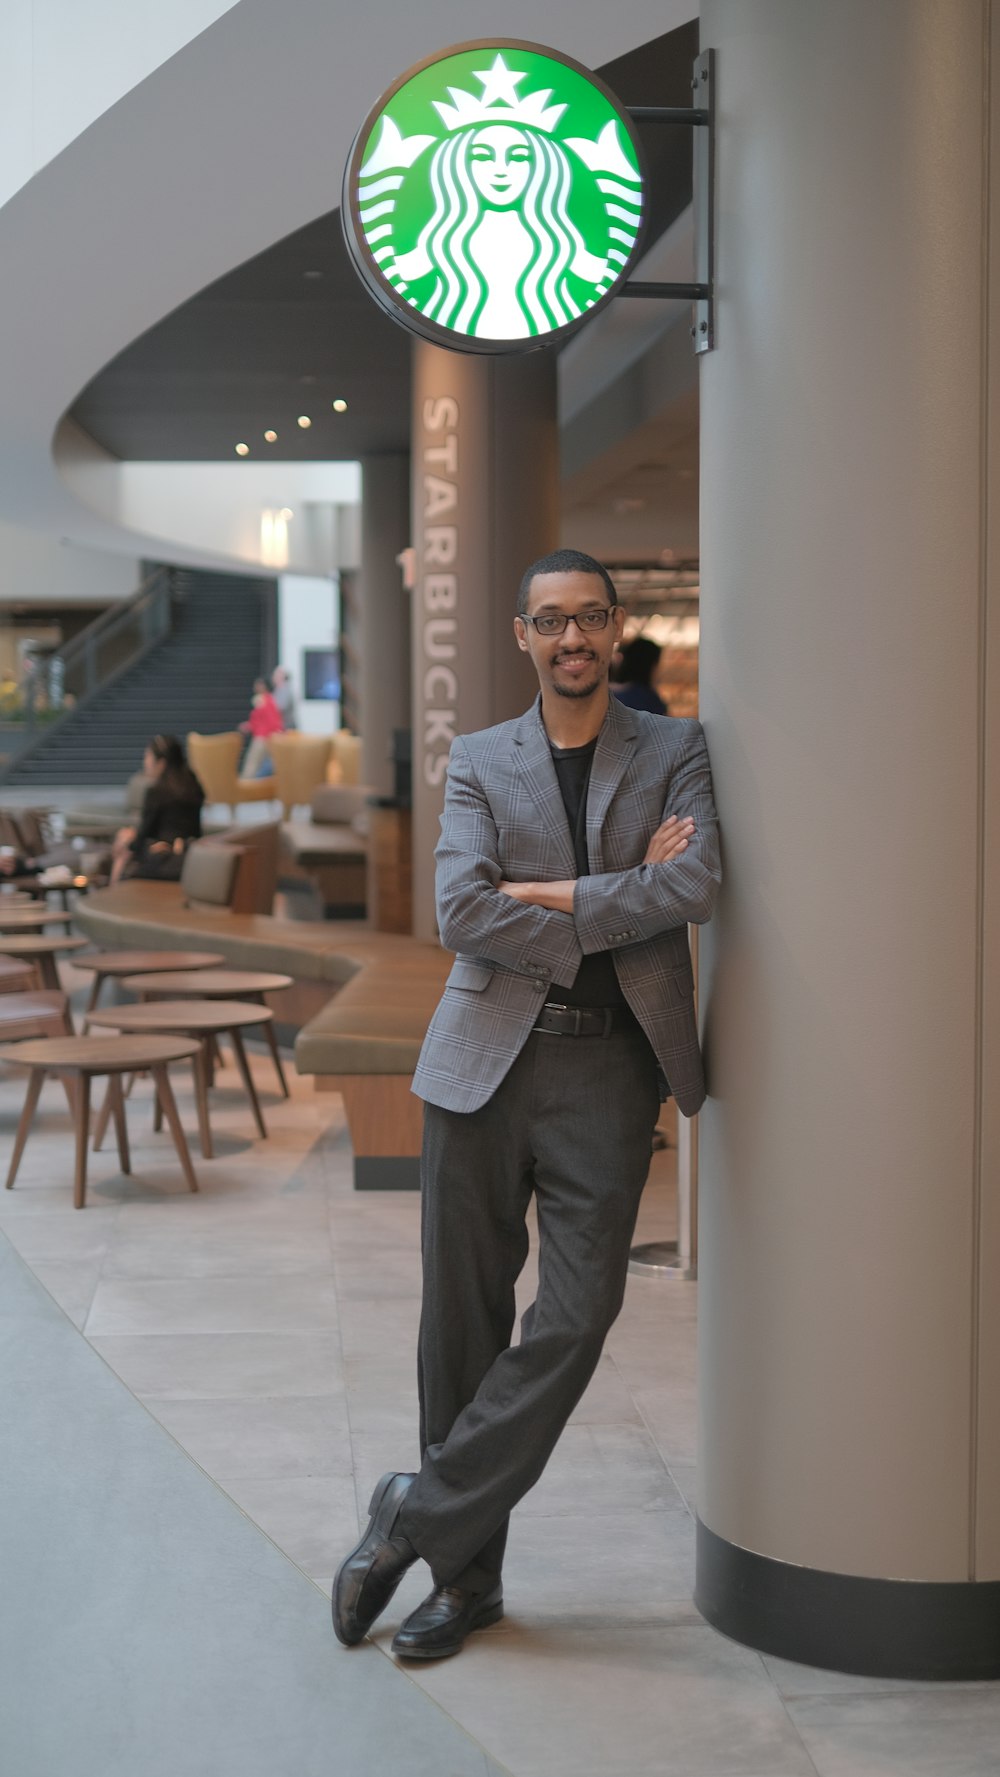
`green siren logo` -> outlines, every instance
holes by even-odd
[[[347,170],[342,214],[349,247],[364,280],[383,306],[412,330],[448,345],[479,351],[525,350],[577,325],[622,282],[637,254],[644,215],[644,181],[631,120],[600,81],[573,62],[530,44],[492,42],[448,52],[404,76],[378,104],[357,137]]]

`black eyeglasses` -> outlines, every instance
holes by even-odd
[[[581,634],[596,633],[605,629],[615,607],[606,606],[571,615],[560,612],[543,613],[537,616],[531,616],[526,613],[521,614],[524,622],[532,624],[540,636],[557,636],[563,634],[570,622],[574,622]]]

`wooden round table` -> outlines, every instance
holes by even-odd
[[[128,988],[148,1001],[157,998],[176,999],[189,996],[194,998],[243,1000],[260,1005],[265,1005],[264,995],[286,989],[293,984],[292,976],[272,972],[218,968],[208,968],[198,971],[179,970],[158,974],[137,975],[128,979]],[[273,1022],[267,1020],[262,1028],[270,1049],[282,1093],[288,1099],[289,1091],[281,1060]]]
[[[193,1064],[201,1152],[206,1159],[214,1157],[208,1109],[208,1085],[212,1075],[210,1056],[212,1043],[220,1034],[227,1034],[232,1042],[237,1063],[260,1136],[265,1138],[267,1133],[242,1040],[244,1028],[272,1021],[273,1014],[269,1008],[234,1000],[215,1001],[190,999],[144,1003],[98,1010],[91,1014],[91,1024],[115,1029],[126,1035],[152,1033],[177,1034],[197,1040],[199,1052]],[[95,1145],[99,1145],[107,1124],[106,1106],[95,1131]]]
[[[142,950],[127,950],[94,952],[80,958],[75,965],[81,969],[94,971],[94,978],[82,1022],[82,1030],[86,1033],[90,1020],[90,1016],[97,1004],[106,979],[124,979],[137,973],[157,973],[169,971],[192,971],[215,967],[225,962],[224,956],[216,953],[196,951]]]
[[[43,929],[47,925],[71,925],[73,915],[64,909],[35,905],[6,908],[0,898],[0,934],[12,934]]]
[[[64,1079],[73,1102],[76,1138],[74,1188],[74,1208],[85,1207],[91,1081],[96,1077],[109,1077],[108,1105],[115,1124],[122,1172],[130,1175],[130,1160],[120,1076],[139,1067],[151,1071],[189,1189],[197,1193],[198,1187],[168,1075],[167,1063],[198,1057],[199,1043],[174,1036],[128,1036],[91,1039],[83,1037],[50,1037],[0,1045],[0,1060],[31,1070],[5,1187],[12,1189],[45,1078],[49,1073]]]
[[[77,950],[86,946],[88,941],[81,936],[55,935],[19,932],[11,935],[0,935],[0,955],[26,958],[37,966],[43,987],[58,991],[60,986],[56,964],[57,957]]]

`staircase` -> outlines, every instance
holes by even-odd
[[[4,786],[47,787],[122,785],[141,765],[144,746],[153,734],[173,733],[184,739],[189,731],[216,732],[233,729],[248,716],[254,678],[274,665],[266,656],[271,631],[268,617],[274,582],[228,574],[174,569],[171,576],[172,628],[142,658],[94,695],[14,763],[4,779]]]

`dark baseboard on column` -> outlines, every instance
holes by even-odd
[[[795,1566],[739,1548],[697,1521],[697,1559],[695,1604],[708,1623],[729,1637],[758,1650],[807,1665],[859,1675],[932,1681],[984,1680],[1000,1678],[1000,1581],[947,1583],[865,1578]]]
[[[354,1188],[359,1191],[390,1190],[418,1191],[420,1187],[420,1161],[418,1156],[356,1156],[354,1162]]]

